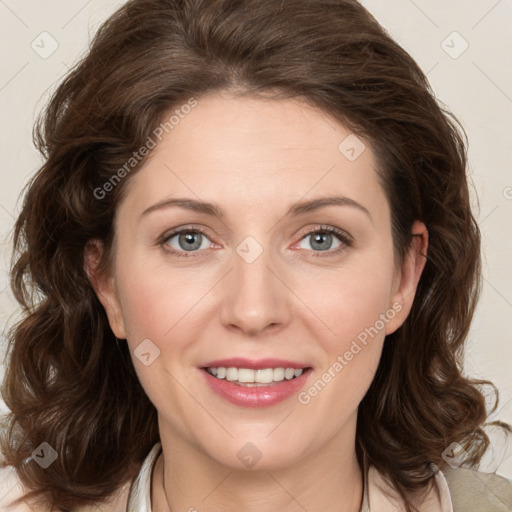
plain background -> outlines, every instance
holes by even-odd
[[[510,139],[512,132],[512,0],[366,0],[362,2],[395,39],[409,52],[427,74],[437,98],[457,116],[468,134],[469,173],[474,184],[475,212],[483,235],[484,269],[484,289],[468,340],[466,352],[466,373],[473,377],[493,380],[501,394],[500,406],[492,418],[512,422],[512,347],[509,321],[512,316],[512,238],[510,231],[512,216],[512,144]],[[32,143],[31,132],[35,117],[58,82],[78,58],[86,52],[88,43],[100,23],[124,2],[108,0],[69,0],[65,1],[0,0],[0,111],[3,119],[0,125],[1,180],[0,195],[0,322],[3,332],[0,342],[0,352],[5,349],[5,332],[16,319],[17,309],[8,286],[8,277],[11,228],[20,206],[19,195],[24,185],[42,163]],[[493,434],[495,454],[481,468],[512,478],[512,447],[510,441],[506,447],[502,437]]]

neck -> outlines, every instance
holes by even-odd
[[[220,464],[160,424],[160,432],[163,451],[156,463],[153,473],[151,490],[152,512],[172,512],[181,511],[196,512],[206,508],[211,512],[219,512],[227,510],[243,510],[247,512],[303,512],[307,510],[322,510],[326,512],[359,512],[362,504],[363,486],[362,471],[358,463],[355,451],[355,420],[324,446],[290,466],[272,470],[240,469]]]

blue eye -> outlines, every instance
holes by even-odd
[[[205,249],[211,246],[211,243],[202,243],[209,240],[205,233],[196,228],[192,229],[188,228],[181,228],[170,233],[165,239],[163,243],[169,247],[174,254],[187,257],[187,252],[195,252],[199,249]],[[177,247],[171,243],[176,238]]]
[[[310,233],[303,238],[302,241],[310,239],[310,246],[316,251],[326,251],[332,248],[333,241],[335,241],[335,237],[331,233],[324,231],[322,232],[318,231],[314,231],[316,232]],[[341,243],[338,239],[338,244],[335,248],[340,246]]]
[[[330,226],[318,226],[313,230],[309,231],[301,240],[301,242],[309,238],[311,241],[310,246],[315,254],[315,257],[331,256],[337,254],[344,249],[352,245],[352,238],[347,233],[340,229]],[[336,238],[338,243],[333,249],[332,245]]]
[[[210,248],[212,243],[206,234],[202,229],[194,227],[184,227],[173,230],[171,233],[165,235],[159,243],[163,246],[165,250],[179,257],[194,257],[204,250]],[[299,244],[310,238],[310,249],[305,248],[308,252],[312,252],[315,257],[333,256],[344,250],[352,245],[352,237],[347,233],[341,229],[330,226],[316,226],[315,229],[309,231],[300,240]],[[334,247],[332,246],[336,239],[338,243]]]

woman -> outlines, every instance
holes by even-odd
[[[478,295],[480,280],[480,236],[469,204],[464,143],[453,121],[440,109],[421,70],[356,0],[243,0],[132,0],[117,11],[100,29],[87,56],[61,83],[38,126],[36,142],[47,160],[29,185],[15,231],[16,256],[12,288],[27,314],[12,332],[9,366],[2,393],[11,411],[2,441],[4,476],[18,510],[114,510],[163,512],[181,510],[464,511],[465,488],[482,489],[482,510],[502,510],[511,488],[506,481],[454,466],[475,467],[489,444],[482,427],[487,415],[480,382],[463,377],[459,361]]]

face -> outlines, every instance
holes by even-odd
[[[394,263],[389,204],[377,178],[377,165],[369,143],[354,138],[346,128],[303,101],[237,98],[223,92],[200,97],[197,106],[164,136],[142,169],[132,176],[116,215],[113,265],[109,276],[95,278],[94,284],[117,338],[127,339],[140,382],[158,411],[161,434],[192,447],[205,458],[233,467],[244,468],[244,452],[256,454],[259,468],[286,467],[331,447],[353,442],[358,406],[375,375],[385,335],[396,330],[408,314],[423,264],[417,253],[426,250],[425,226],[415,223],[418,240],[401,268]],[[304,370],[299,377],[255,386],[242,385],[209,374],[204,367],[227,367],[246,369],[242,371],[227,370],[228,377],[241,381],[280,379],[280,367]]]

